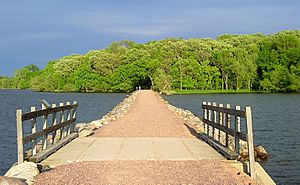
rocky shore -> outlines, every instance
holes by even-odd
[[[50,167],[46,165],[43,165],[38,163],[28,162],[23,162],[25,163],[17,164],[17,163],[10,168],[2,178],[0,175],[0,185],[11,185],[15,184],[22,185],[26,185],[26,184],[30,185],[34,183],[34,179],[36,175],[37,176],[41,173],[50,170]]]
[[[187,124],[194,126],[192,127],[197,129],[195,130],[199,133],[205,132],[204,131],[204,124],[200,118],[192,113],[191,111],[180,108],[177,107],[170,104],[167,101],[163,100],[167,103],[169,110],[170,110],[176,115],[183,119]]]

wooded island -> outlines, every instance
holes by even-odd
[[[244,91],[259,90],[274,92],[300,92],[300,30],[292,30],[290,31],[282,31],[273,35],[253,34],[239,34],[235,35],[229,34],[220,35],[216,39],[204,38],[192,38],[187,40],[180,38],[172,38],[140,44],[130,41],[122,41],[113,43],[105,49],[97,50],[92,50],[83,55],[77,54],[63,57],[49,62],[45,69],[40,69],[33,64],[16,71],[13,78],[0,77],[0,88],[31,89],[41,91],[63,91],[86,92],[128,92],[133,90],[138,86],[145,88],[152,88],[159,91],[186,90]]]

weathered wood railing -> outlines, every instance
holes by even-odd
[[[246,107],[242,111],[240,106],[235,106],[235,108],[231,108],[231,105],[227,104],[225,108],[223,104],[212,103],[210,102],[203,102],[202,106],[203,110],[204,134],[201,135],[203,139],[204,139],[229,159],[237,159],[240,153],[241,149],[240,144],[247,144],[247,148],[249,157],[249,170],[251,177],[255,178],[255,169],[254,162],[255,164],[254,152],[253,139],[252,122],[252,118],[251,107]],[[241,130],[241,123],[244,123],[243,128],[247,131],[243,132]]]
[[[75,100],[72,105],[68,101],[65,106],[64,103],[60,103],[58,107],[54,104],[47,108],[43,104],[41,110],[36,110],[36,107],[31,107],[31,112],[23,113],[21,109],[16,110],[17,130],[18,159],[18,163],[23,163],[26,157],[28,161],[38,162],[44,159],[74,138],[78,136],[78,134],[74,132],[76,117],[76,110],[78,106],[77,102]],[[28,123],[31,129],[29,134],[25,133],[24,127],[28,127]],[[25,144],[29,145],[29,149],[27,152],[27,156],[24,156],[25,153],[24,148]],[[42,130],[37,130],[42,127]]]

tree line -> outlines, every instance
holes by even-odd
[[[86,92],[130,92],[138,86],[145,88],[152,88],[159,91],[168,91],[176,89],[223,90],[262,90],[276,92],[300,92],[300,30],[288,30],[271,35],[255,34],[222,34],[215,39],[205,38],[194,38],[188,39],[172,38],[140,44],[132,41],[126,41],[114,42],[105,49],[97,50],[92,50],[83,55],[75,54],[63,57],[49,62],[45,69],[40,69],[33,64],[16,71],[13,78],[0,77],[0,88],[30,89],[41,91],[63,91]]]

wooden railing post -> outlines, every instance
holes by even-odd
[[[23,129],[22,114],[22,110],[20,109],[19,108],[16,112],[17,129],[17,137],[18,153],[18,164],[19,164],[24,162],[24,153],[23,136]]]
[[[211,120],[211,111],[209,108],[207,112],[208,112],[208,118],[207,118],[210,122]],[[207,135],[210,136],[210,127],[211,126],[207,125]],[[211,102],[206,103],[209,105],[211,105]]]
[[[225,125],[226,129],[225,146],[228,147],[229,145],[229,134],[228,134],[230,126],[230,114],[226,113]],[[228,105],[227,103],[226,108],[230,109],[230,107],[231,107],[229,103]]]
[[[63,109],[60,113],[60,123],[64,122],[65,116],[64,115],[64,111]],[[65,133],[64,129],[65,130],[66,129],[62,128],[60,130],[59,139],[62,139],[64,137]],[[64,106],[64,103],[60,103],[60,105],[59,103],[60,107]]]
[[[203,111],[204,119],[207,119],[207,109],[204,108]],[[203,123],[204,131],[204,133],[207,133],[207,129],[208,125],[205,123]],[[205,102],[203,102],[203,105],[207,105],[207,103]]]
[[[254,179],[256,179],[255,166],[254,149],[253,142],[253,138],[252,121],[252,116],[251,107],[246,107],[246,117],[247,135],[247,140],[248,148],[249,160],[250,176]]]
[[[36,117],[34,117],[33,119],[32,117],[31,126],[31,132],[32,134],[36,133],[37,129]],[[37,152],[37,139],[35,139],[31,141],[32,143],[32,155],[35,155]],[[35,112],[36,111],[36,107],[31,107],[31,112]]]
[[[51,126],[55,126],[57,124],[56,117],[56,112],[53,112],[52,115],[52,121]],[[56,131],[53,131],[52,134],[51,142],[52,144],[56,142]],[[52,104],[52,108],[55,108],[56,106],[56,104]]]
[[[48,143],[47,138],[48,134],[46,134],[43,136],[42,143],[42,149],[44,150],[47,146]],[[44,115],[46,116],[43,116],[43,130],[47,128],[48,128],[48,115]],[[42,106],[42,110],[46,109],[46,107],[43,103]]]
[[[217,116],[216,111],[213,111],[213,113],[212,118],[214,123],[217,123]],[[212,138],[216,139],[215,138],[215,128],[216,127],[212,126]],[[216,107],[217,106],[216,102],[213,102],[212,105]]]
[[[74,108],[73,109],[73,113],[72,118],[76,118],[76,115],[77,111],[76,107]],[[75,122],[72,124],[71,133],[75,132],[74,131],[76,122],[75,124]],[[78,104],[77,101],[73,101],[73,105],[77,105]]]
[[[72,109],[69,109],[67,112],[67,121],[71,119],[72,115]],[[71,132],[71,127],[69,124],[67,127],[66,135],[69,135]],[[71,105],[70,102],[67,102],[66,105]]]
[[[240,133],[240,118],[239,116],[235,116],[235,130],[234,134],[235,142],[235,152],[239,154],[240,153],[240,149],[239,138],[237,134],[239,131]],[[240,110],[240,106],[236,106],[236,108],[235,106],[236,110]]]
[[[223,114],[220,110],[219,115],[219,127],[220,126],[222,125],[223,127],[223,118],[224,120],[223,115]],[[218,135],[218,141],[223,144],[225,144],[221,142],[221,132],[220,127],[219,128]],[[223,108],[223,104],[219,104],[219,107]]]

